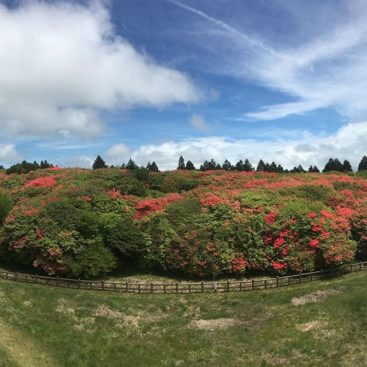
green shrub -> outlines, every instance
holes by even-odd
[[[80,246],[76,254],[68,259],[65,270],[66,273],[73,277],[89,279],[105,275],[115,269],[117,264],[116,258],[110,250],[104,246],[102,240],[97,238],[93,240],[85,240],[80,242],[79,246]]]
[[[12,206],[12,201],[9,195],[2,191],[0,191],[0,225],[2,225],[6,217],[10,211]]]

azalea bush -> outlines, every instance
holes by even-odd
[[[56,167],[18,175],[0,174],[0,260],[19,264],[50,275],[92,278],[102,276],[127,263],[132,267],[163,271],[198,278],[212,278],[220,276],[241,276],[254,273],[273,274],[287,274],[333,267],[356,260],[367,260],[367,180],[360,175],[326,174],[282,174],[254,172],[194,171],[151,172],[143,170],[106,169],[102,170],[64,169]]]

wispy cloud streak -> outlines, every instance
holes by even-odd
[[[179,7],[197,15],[203,18],[226,31],[246,42],[277,58],[283,59],[284,55],[276,51],[276,50],[259,40],[254,39],[241,32],[223,21],[215,18],[202,11],[195,8],[187,5],[176,0],[166,0],[169,2],[178,6]]]

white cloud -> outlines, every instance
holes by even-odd
[[[280,31],[276,24],[271,24],[265,29],[272,29],[275,43],[260,34],[266,31],[258,24],[247,32],[239,27],[234,27],[223,20],[211,16],[199,9],[188,6],[176,0],[169,1],[203,19],[203,26],[200,30],[201,37],[205,37],[205,44],[216,45],[218,72],[228,73],[274,90],[281,91],[289,96],[291,102],[266,106],[246,114],[248,119],[267,120],[277,119],[294,114],[303,114],[317,109],[330,107],[353,121],[363,120],[367,118],[367,107],[365,96],[367,88],[367,6],[364,0],[342,0],[336,4],[329,2],[309,2],[277,1],[275,5],[277,12],[282,14],[282,23],[289,27]],[[230,14],[235,21],[238,14]],[[241,24],[249,24],[242,19]]]
[[[80,156],[68,160],[59,165],[65,167],[72,167],[87,168],[91,168],[93,163],[95,159],[89,156]]]
[[[192,126],[196,129],[200,131],[204,131],[204,132],[209,130],[209,126],[203,116],[197,114],[193,114],[190,118],[190,122]]]
[[[329,157],[337,157],[342,160],[348,159],[356,169],[362,156],[367,154],[367,122],[346,124],[334,134],[327,136],[320,136],[311,134],[307,131],[302,133],[295,131],[294,138],[286,138],[270,141],[262,141],[250,139],[233,139],[222,137],[206,137],[186,140],[179,142],[170,141],[159,145],[143,145],[135,150],[131,150],[123,144],[114,145],[107,151],[108,159],[112,162],[126,162],[126,158],[131,156],[136,163],[144,165],[149,161],[156,161],[161,169],[176,169],[179,155],[183,155],[186,160],[191,160],[198,168],[203,161],[213,158],[218,162],[222,163],[227,158],[233,163],[240,159],[248,158],[255,166],[260,158],[270,162],[274,161],[281,164],[286,168],[292,168],[296,165],[301,164],[307,169],[311,164],[322,168]]]
[[[99,115],[99,111],[117,108],[130,108],[138,105],[159,107],[178,102],[189,103],[197,101],[200,97],[200,92],[186,75],[173,69],[158,65],[153,59],[136,51],[130,43],[115,33],[107,8],[103,6],[101,1],[92,1],[88,7],[68,2],[48,3],[41,1],[24,2],[14,9],[9,9],[0,4],[0,122],[5,131],[15,135],[25,135],[48,136],[53,135],[91,137],[100,135],[104,129],[104,124]]]
[[[127,145],[123,144],[117,144],[112,146],[107,150],[106,154],[110,164],[115,164],[120,165],[123,163],[128,161],[130,157],[131,153],[131,151]]]
[[[0,163],[8,165],[9,163],[13,163],[20,160],[21,158],[19,154],[18,154],[16,150],[15,145],[11,144],[0,144]]]

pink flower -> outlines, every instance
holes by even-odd
[[[244,271],[246,266],[246,262],[244,258],[242,257],[238,257],[240,258],[236,258],[232,259],[231,264],[232,262],[232,271],[235,273],[239,273]]]
[[[274,248],[277,248],[283,245],[285,242],[284,238],[278,237],[274,242]]]
[[[265,222],[270,225],[274,223],[277,217],[277,213],[276,212],[272,212],[268,214],[265,217]]]
[[[322,215],[326,218],[332,219],[333,217],[334,219],[334,215],[331,213],[325,210],[321,210],[321,215]]]
[[[316,214],[314,212],[310,212],[308,215],[309,218],[312,219],[316,218]]]
[[[319,242],[320,243],[318,239],[311,239],[309,243],[309,245],[311,248],[315,248],[319,246]]]
[[[273,269],[278,270],[282,270],[286,268],[287,268],[287,264],[285,263],[281,263],[277,261],[273,261],[272,264]]]

